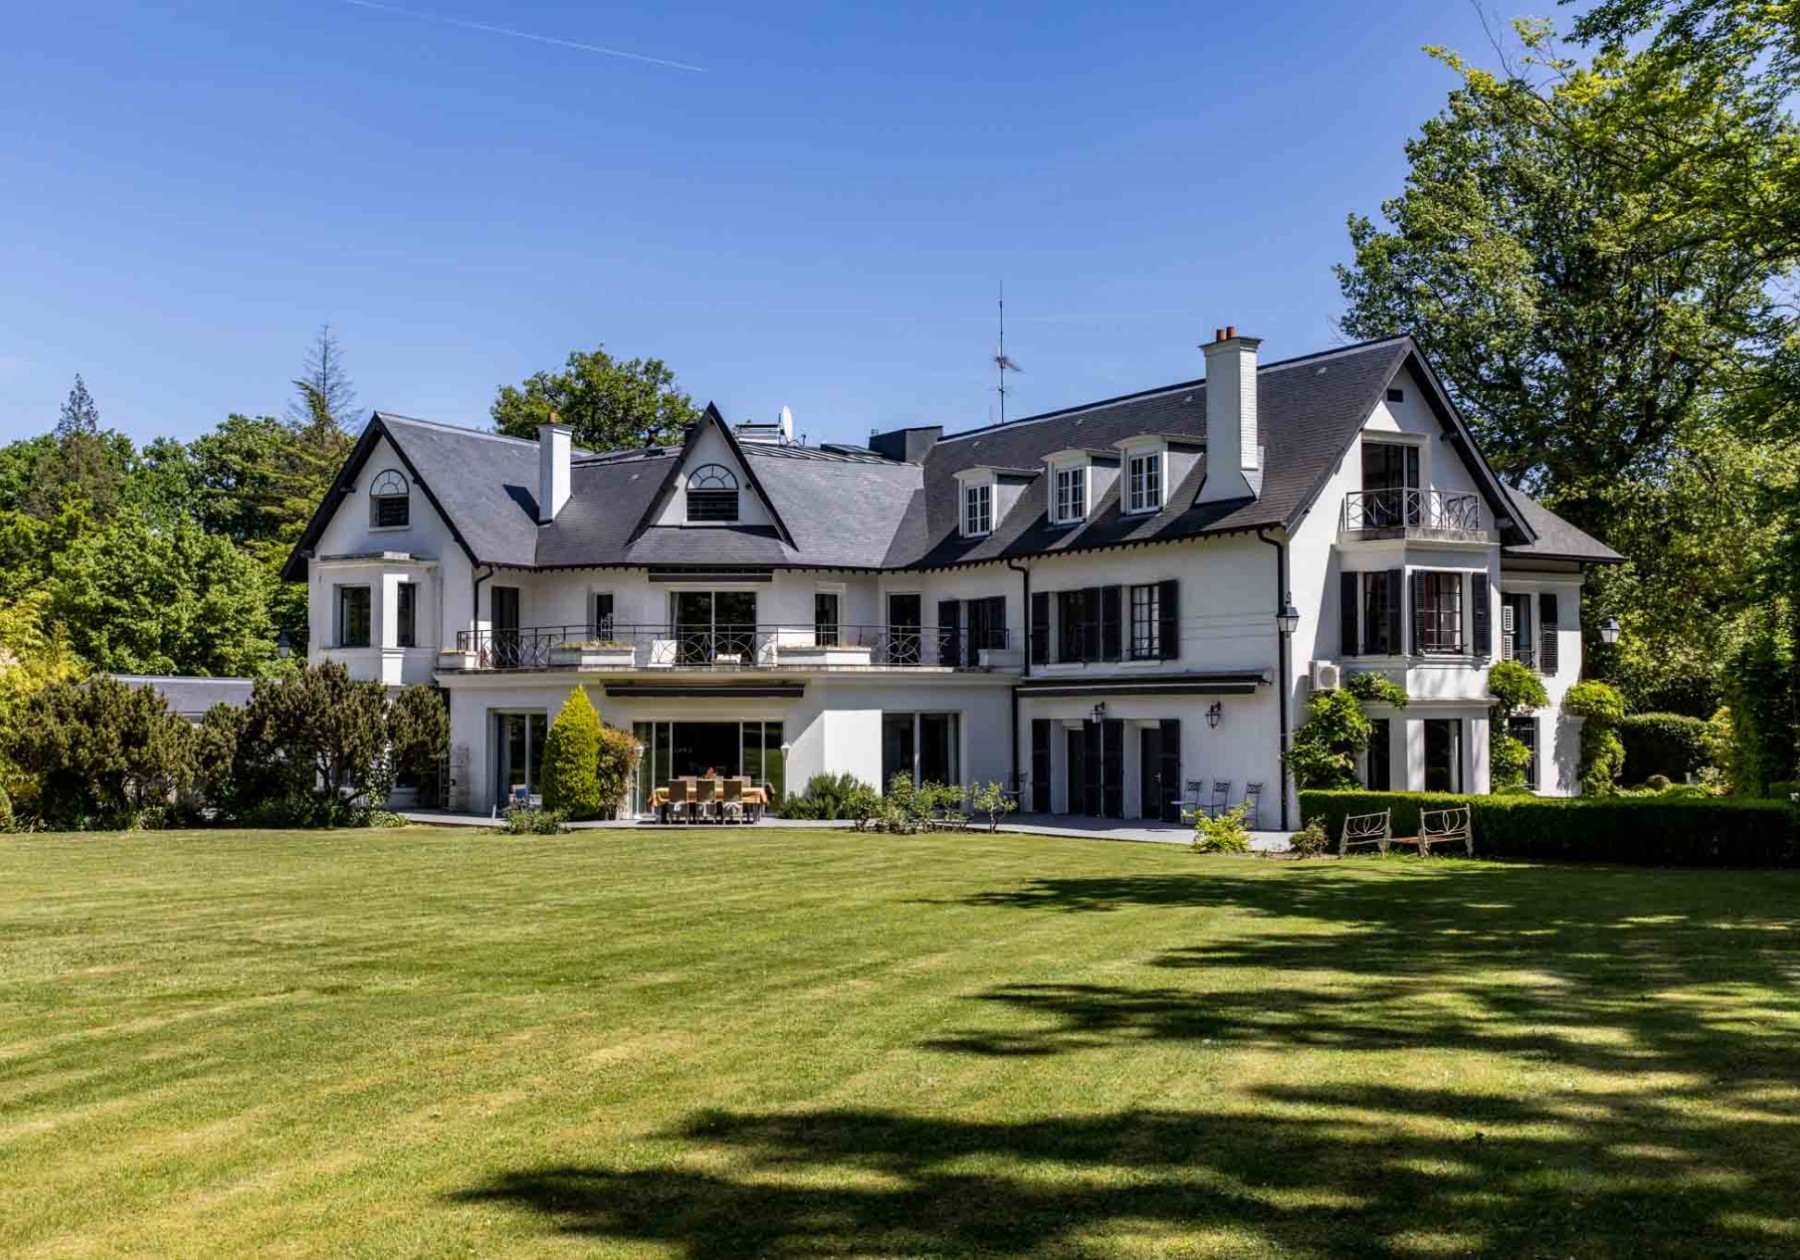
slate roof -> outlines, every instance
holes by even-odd
[[[254,687],[254,679],[220,676],[186,676],[113,674],[114,679],[133,688],[148,688],[162,695],[171,712],[196,722],[211,708],[222,703],[241,708],[249,703]]]
[[[377,412],[288,565],[287,576],[304,576],[307,553],[379,436],[387,435],[473,562],[505,567],[544,568],[669,565],[834,568],[934,568],[1298,524],[1397,372],[1410,363],[1427,384],[1427,399],[1453,441],[1463,445],[1495,516],[1517,522],[1505,533],[1506,554],[1607,562],[1617,554],[1493,477],[1413,340],[1401,336],[1260,366],[1257,381],[1264,470],[1260,496],[1202,505],[1194,502],[1205,475],[1205,455],[1199,456],[1160,512],[1146,518],[1121,515],[1118,479],[1083,523],[1071,527],[1048,524],[1048,478],[1034,475],[990,536],[960,538],[957,473],[976,467],[1041,471],[1045,455],[1074,448],[1108,450],[1123,440],[1152,433],[1204,448],[1205,382],[1193,381],[944,437],[917,463],[896,461],[864,449],[738,444],[715,410],[708,411],[745,465],[748,488],[766,498],[777,526],[670,527],[651,523],[686,448],[572,454],[571,498],[554,522],[540,526],[536,519],[538,444]]]
[[[1509,557],[1574,560],[1586,563],[1623,563],[1624,557],[1603,543],[1575,527],[1523,492],[1509,487],[1508,494],[1520,514],[1536,535],[1534,542],[1505,546],[1502,553]]]

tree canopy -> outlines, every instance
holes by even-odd
[[[700,414],[688,394],[678,389],[673,371],[661,359],[616,360],[600,346],[589,352],[573,351],[560,372],[538,371],[518,386],[501,386],[490,412],[499,433],[535,439],[539,424],[556,422],[570,427],[576,445],[599,451],[675,443]]]

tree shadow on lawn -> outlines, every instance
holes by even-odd
[[[651,1168],[577,1164],[505,1173],[456,1197],[460,1202],[507,1204],[539,1215],[558,1232],[624,1243],[663,1244],[694,1260],[880,1255],[1168,1254],[1176,1248],[1230,1256],[1263,1246],[1297,1255],[1417,1256],[1431,1253],[1580,1256],[1790,1255],[1800,1251],[1789,1170],[1750,1156],[1788,1117],[1750,1113],[1685,1125],[1672,1143],[1660,1102],[1637,1096],[1584,1096],[1579,1107],[1407,1086],[1267,1087],[1254,1092],[1254,1115],[1137,1110],[1103,1116],[995,1122],[853,1110],[787,1114],[706,1113],[674,1132],[691,1153]]]
[[[1164,979],[1151,984],[1009,983],[969,996],[999,1024],[939,1037],[927,1049],[974,1057],[1064,1056],[1068,1073],[1087,1071],[1089,1053],[1129,1043],[1392,1053],[1418,1072],[1340,1058],[1336,1080],[1255,1085],[1220,1094],[1217,1106],[997,1121],[868,1110],[699,1114],[671,1134],[683,1150],[654,1168],[593,1163],[505,1172],[459,1197],[528,1208],[562,1231],[614,1241],[664,1244],[691,1258],[889,1255],[1165,1254],[1177,1244],[1230,1256],[1259,1244],[1301,1255],[1800,1256],[1800,1011],[1791,878],[1589,871],[1435,863],[1379,880],[1349,865],[1254,878],[1204,875],[1043,881],[969,900],[1048,914],[1217,907],[1294,920],[1294,932],[1207,918],[1216,939],[1180,944],[1193,919],[1170,918],[1171,943],[1142,961]],[[1499,1085],[1456,1085],[1462,1059],[1479,1052],[1542,1065]]]

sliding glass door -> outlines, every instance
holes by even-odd
[[[779,721],[641,722],[633,724],[634,737],[645,749],[633,781],[632,806],[634,813],[648,814],[651,791],[677,777],[699,777],[710,772],[723,777],[746,775],[756,784],[769,789],[771,800],[779,800],[786,787],[782,753],[783,725]]]
[[[512,804],[522,795],[528,800],[540,794],[540,774],[548,722],[546,713],[503,712],[492,715],[495,726],[495,799],[502,806]]]

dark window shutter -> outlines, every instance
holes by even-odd
[[[1032,719],[1031,784],[1031,808],[1038,813],[1049,813],[1052,770],[1051,749],[1051,722],[1046,719]]]
[[[1082,794],[1082,814],[1095,817],[1102,816],[1104,804],[1103,794],[1102,723],[1090,720],[1082,726],[1082,761],[1081,772]]]
[[[1411,576],[1409,596],[1411,605],[1411,639],[1409,647],[1411,653],[1419,654],[1422,650],[1425,635],[1425,573],[1416,570]]]
[[[1387,634],[1386,651],[1390,654],[1402,655],[1405,651],[1403,640],[1404,608],[1404,572],[1400,569],[1393,569],[1386,573],[1387,623]]]
[[[1050,597],[1048,592],[1038,592],[1032,594],[1029,614],[1030,626],[1030,663],[1043,664],[1049,661],[1050,631]]]
[[[1122,587],[1116,585],[1100,588],[1101,659],[1107,661],[1119,661],[1122,656],[1121,614],[1122,610]]]
[[[1124,720],[1109,718],[1100,723],[1102,746],[1102,768],[1101,815],[1110,818],[1123,818]]]
[[[1162,820],[1171,823],[1180,823],[1180,803],[1182,790],[1180,737],[1181,731],[1181,720],[1164,718],[1161,722],[1161,762],[1160,775],[1162,798],[1160,806]]]
[[[1340,573],[1340,656],[1351,657],[1358,655],[1357,619],[1359,600],[1359,584],[1360,574],[1352,572]]]
[[[1559,663],[1558,646],[1559,617],[1557,595],[1553,592],[1540,592],[1539,597],[1539,616],[1541,641],[1539,667],[1543,674],[1552,675],[1558,672]]]
[[[955,667],[961,665],[960,605],[958,601],[941,601],[938,606],[939,664]]]
[[[1471,592],[1474,651],[1478,657],[1491,657],[1493,653],[1492,632],[1488,576],[1482,572],[1471,576]]]
[[[1178,660],[1180,653],[1180,609],[1178,580],[1170,579],[1159,583],[1159,615],[1158,638],[1161,660]]]

